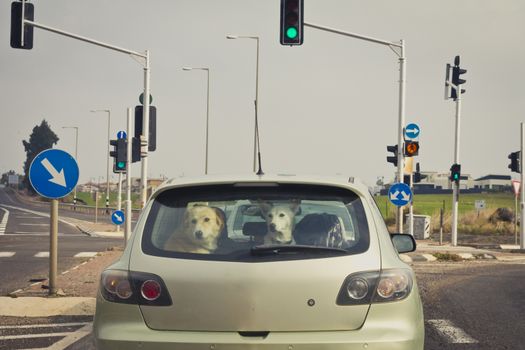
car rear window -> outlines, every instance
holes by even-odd
[[[142,239],[142,249],[146,254],[165,257],[212,260],[258,262],[256,261],[303,259],[362,253],[369,248],[369,229],[361,198],[352,191],[338,187],[311,185],[273,184],[262,186],[230,184],[174,188],[160,193],[154,200],[147,218]]]

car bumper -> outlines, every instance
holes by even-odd
[[[417,293],[412,293],[408,298],[400,302],[377,304],[371,306],[366,322],[360,329],[351,331],[292,332],[271,332],[265,337],[244,337],[235,332],[158,331],[148,328],[145,324],[138,306],[132,305],[109,303],[99,296],[97,303],[97,311],[94,324],[94,333],[98,350],[132,349],[149,350],[149,349],[162,350],[166,349],[195,350],[279,349],[284,350],[343,350],[363,349],[416,350],[423,349],[424,339],[424,322],[420,299]]]

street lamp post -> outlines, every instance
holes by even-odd
[[[183,70],[187,71],[196,70],[203,70],[207,72],[207,97],[206,118],[206,134],[205,138],[206,142],[205,141],[206,146],[205,153],[205,174],[208,174],[208,156],[209,142],[208,138],[209,132],[209,92],[210,72],[208,67],[200,67],[196,68],[192,67],[183,67]]]
[[[91,110],[90,112],[94,113],[99,112],[107,112],[108,119],[107,138],[107,143],[108,141],[107,148],[107,180],[106,199],[106,214],[110,213],[109,212],[109,191],[110,189],[109,184],[110,180],[109,179],[110,157],[110,119],[111,115],[109,109],[101,109],[99,110]]]
[[[64,126],[63,129],[75,129],[75,160],[78,164],[78,127],[74,126]],[[74,192],[74,196],[73,201],[74,209],[76,209],[77,197],[77,185],[75,185]]]
[[[256,168],[257,146],[257,136],[258,114],[258,91],[259,69],[259,36],[247,36],[231,35],[227,35],[226,38],[229,39],[243,39],[243,38],[256,40],[257,45],[256,46],[256,70],[255,93],[255,99],[254,103],[255,107],[255,115],[254,136],[254,144],[253,167],[253,171],[256,172]]]

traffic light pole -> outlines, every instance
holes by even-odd
[[[148,151],[149,125],[149,110],[150,102],[149,98],[150,94],[150,55],[148,50],[143,53],[138,52],[112,45],[65,31],[25,19],[23,11],[22,12],[22,44],[23,42],[24,25],[27,25],[68,37],[119,52],[124,53],[129,55],[142,65],[144,70],[144,94],[143,123],[143,137],[141,141],[143,145],[143,150],[141,153],[142,160],[141,181],[141,207],[144,207],[147,199],[147,171],[148,163],[147,159]],[[24,1],[22,7],[25,8],[25,0]]]
[[[456,104],[455,133],[454,160],[454,164],[459,164],[460,135],[460,127],[461,105],[461,87],[452,84],[456,89],[457,93]],[[459,178],[458,181],[453,181],[453,189],[452,212],[452,223],[451,242],[453,246],[457,246],[457,239],[458,231],[457,233],[458,213],[458,204],[460,188],[459,186],[460,180]]]
[[[520,249],[525,249],[525,225],[523,222],[525,211],[525,190],[523,187],[523,181],[525,177],[523,174],[523,152],[525,149],[525,124],[521,123],[521,144],[520,161],[521,183],[521,191],[520,214]]]
[[[132,123],[133,109],[128,107],[127,112],[127,133],[128,137],[127,148],[126,178],[126,190],[125,213],[124,241],[124,246],[126,245],[129,238],[131,234],[131,213],[132,215],[131,206],[131,173],[132,153],[132,142],[133,138],[129,135],[132,135]]]
[[[402,182],[403,180],[404,161],[403,150],[403,127],[405,123],[405,103],[406,69],[405,47],[404,40],[400,40],[400,42],[392,42],[348,32],[343,31],[310,23],[304,22],[304,26],[362,40],[387,46],[398,56],[399,62],[399,98],[398,121],[398,152],[397,156],[398,160],[397,165],[397,182]],[[402,233],[403,231],[403,207],[397,207],[396,220],[396,224],[397,232]]]

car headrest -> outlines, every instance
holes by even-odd
[[[243,231],[243,235],[248,236],[254,236],[258,237],[266,235],[268,231],[266,222],[247,222],[245,223],[244,223],[242,231]]]

